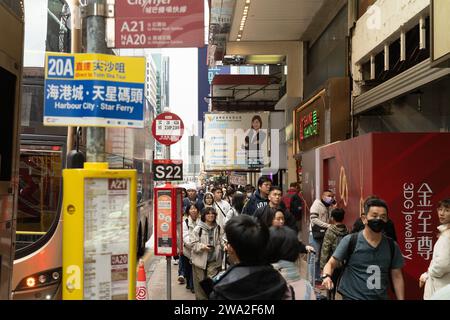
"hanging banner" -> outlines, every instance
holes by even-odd
[[[250,171],[259,170],[270,166],[269,147],[269,112],[256,113],[205,113],[205,170],[209,171],[220,170],[241,170]]]
[[[238,185],[245,186],[247,183],[247,174],[231,173],[229,176],[228,183],[234,185]]]
[[[66,54],[46,52],[45,69],[44,117],[44,125],[55,126],[93,126],[143,128],[144,124],[143,106],[144,102],[145,68],[146,68],[145,57],[123,57],[101,54]]]
[[[114,36],[108,39],[108,46],[118,48],[160,48],[201,47],[205,46],[204,39],[204,0],[167,0],[145,1],[130,0],[128,1],[116,1],[115,6],[115,18],[114,32]]]

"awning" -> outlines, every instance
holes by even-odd
[[[354,99],[353,103],[354,111],[354,115],[362,113],[383,103],[415,90],[420,87],[439,79],[450,74],[450,68],[432,68],[430,59],[428,59],[407,70],[395,77],[381,84],[367,92],[362,94]]]

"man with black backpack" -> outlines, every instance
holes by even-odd
[[[386,203],[380,199],[374,199],[368,201],[364,209],[363,222],[365,226],[364,230],[358,233],[348,235],[341,240],[338,246],[324,268],[322,278],[324,286],[330,291],[336,284],[339,293],[343,296],[343,300],[388,300],[388,286],[391,279],[397,300],[404,300],[404,282],[402,271],[404,260],[398,245],[391,239],[385,236],[382,232],[386,224],[385,219],[388,209]],[[338,284],[334,283],[331,278],[335,269],[342,266],[345,268]]]

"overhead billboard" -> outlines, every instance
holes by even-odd
[[[205,171],[235,170],[248,171],[257,171],[270,166],[269,147],[270,131],[269,112],[264,112],[260,113],[205,113],[204,129],[205,137]]]
[[[108,39],[108,46],[116,48],[161,48],[204,47],[204,0],[163,0],[147,1],[129,0],[127,1],[116,1],[115,8],[114,26],[107,27],[115,34]]]
[[[144,57],[120,57],[103,54],[67,54],[47,52],[45,62],[44,122],[47,126],[93,126],[143,128],[144,124],[144,92],[146,63]]]

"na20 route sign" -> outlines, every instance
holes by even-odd
[[[204,0],[115,0],[114,26],[108,27],[114,35],[108,38],[108,46],[116,48],[159,48],[204,47]]]
[[[120,57],[103,54],[68,54],[47,52],[45,60],[44,120],[44,125],[53,126],[93,126],[143,128],[144,124],[144,91],[146,62],[144,57]]]
[[[153,176],[153,181],[179,181],[183,180],[183,164],[182,160],[159,159],[160,160],[153,160],[152,168]]]
[[[184,126],[183,122],[179,116],[173,113],[165,112],[160,114],[153,120],[152,125],[152,134],[155,139],[160,143],[167,146],[171,145],[178,142],[182,138],[184,131]]]

